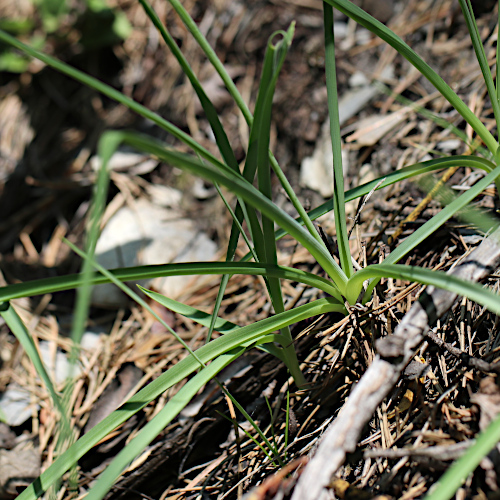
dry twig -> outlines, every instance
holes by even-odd
[[[306,467],[293,493],[292,500],[321,499],[332,476],[344,462],[346,453],[354,451],[364,426],[371,418],[377,407],[389,393],[398,380],[407,363],[413,358],[416,348],[426,335],[430,325],[434,324],[438,318],[451,308],[457,296],[453,293],[432,287],[428,287],[399,324],[393,335],[379,339],[376,344],[379,353],[350,395],[339,415],[325,432],[314,456]],[[465,280],[477,282],[497,268],[500,264],[500,229],[497,229],[472,252],[468,258],[454,268],[451,274]]]

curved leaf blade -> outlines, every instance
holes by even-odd
[[[173,385],[181,381],[199,368],[199,363],[190,355],[175,365],[133,396],[117,410],[98,424],[82,437],[55,461],[40,477],[18,496],[18,500],[34,500],[40,496],[79,459],[110,432],[128,419]],[[250,346],[260,338],[284,327],[311,317],[330,312],[340,311],[344,308],[334,299],[320,299],[281,314],[260,321],[252,325],[246,326],[218,338],[195,351],[198,357],[205,363],[235,348]]]
[[[466,121],[481,138],[492,154],[494,155],[499,145],[487,128],[474,114],[443,79],[412,49],[398,36],[391,30],[379,21],[348,0],[324,0],[328,3],[373,33],[391,46],[414,66],[448,101]]]
[[[385,264],[383,263],[369,266],[357,272],[351,279],[349,284],[352,286],[352,296],[360,289],[364,280],[372,278],[390,278],[401,279],[420,283],[426,285],[431,285],[454,293],[468,298],[487,308],[496,314],[500,314],[500,295],[484,287],[477,283],[470,282],[456,277],[450,274],[439,271],[412,266],[396,264]]]

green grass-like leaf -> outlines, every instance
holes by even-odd
[[[99,500],[104,498],[120,475],[132,462],[184,408],[202,387],[211,380],[225,367],[240,356],[246,350],[243,348],[236,348],[231,351],[221,355],[187,382],[168,402],[160,412],[150,421],[144,427],[117,455],[100,475],[86,497],[87,500]]]
[[[500,414],[491,423],[477,438],[475,444],[469,448],[465,454],[452,465],[434,485],[430,489],[424,500],[447,500],[454,497],[456,491],[460,488],[467,478],[470,473],[474,471],[484,457],[497,445],[500,440]]]
[[[479,181],[472,187],[449,203],[435,216],[428,221],[400,244],[384,260],[384,264],[393,264],[397,262],[419,244],[432,234],[448,220],[461,210],[468,206],[476,196],[477,196],[500,175],[500,165]],[[364,300],[367,301],[371,295],[371,292],[379,280],[373,280],[368,287]]]
[[[298,269],[256,263],[234,262],[191,262],[160,265],[153,265],[114,269],[109,272],[121,282],[144,280],[157,277],[204,274],[232,274],[267,275],[299,282],[303,282],[324,291],[342,301],[337,289],[329,280]],[[84,283],[80,274],[74,274],[37,280],[0,287],[0,301],[4,302],[16,298],[33,296],[78,288]],[[90,283],[94,286],[111,282],[107,277],[97,274],[93,274]]]
[[[474,14],[470,0],[458,0],[464,16],[471,40],[483,77],[490,99],[496,123],[500,123],[500,107],[496,95],[495,87],[486,55],[480,36],[477,24],[475,20]]]
[[[401,55],[406,59],[439,91],[466,121],[481,138],[491,153],[495,155],[499,145],[492,135],[483,124],[440,76],[398,36],[391,30],[357,6],[348,0],[324,0],[329,4],[333,6],[389,44]]]
[[[157,114],[153,112],[106,84],[74,68],[19,41],[2,30],[0,30],[0,41],[12,46],[34,58],[38,59],[53,68],[88,87],[93,89],[99,92],[113,100],[122,104],[139,115],[151,121],[190,147],[203,158],[210,162],[213,161],[219,163],[217,159],[190,136],[174,125]],[[222,164],[224,168],[230,168]]]
[[[260,210],[262,214],[271,219],[307,248],[331,278],[342,294],[344,290],[347,279],[345,275],[328,251],[308,232],[301,227],[296,221],[250,184],[246,179],[230,170],[221,170],[217,164],[204,164],[187,155],[176,152],[166,148],[162,143],[153,139],[133,133],[121,132],[108,132],[108,134],[116,134],[126,143],[155,155],[169,163],[218,184],[223,185],[231,191],[242,198],[249,204]]]
[[[60,395],[56,389],[50,376],[46,370],[32,337],[25,325],[12,305],[8,302],[3,302],[0,307],[0,314],[25,351],[42,381],[51,398],[53,404],[62,417],[65,415],[65,409]]]
[[[170,387],[183,380],[199,368],[199,363],[192,356],[188,356],[175,365],[133,396],[118,409],[80,438],[75,444],[59,457],[37,480],[19,495],[18,500],[34,500],[40,496],[79,459],[110,432],[144,407]],[[334,299],[320,299],[281,314],[260,321],[244,327],[216,339],[195,351],[199,358],[204,364],[233,349],[242,347],[249,348],[262,337],[287,325],[293,324],[309,318],[330,312],[341,311],[343,307]]]
[[[272,200],[271,170],[269,166],[269,150],[271,123],[272,102],[279,74],[292,40],[294,31],[294,24],[292,23],[287,32],[278,32],[272,35],[268,43],[255,107],[254,116],[250,132],[249,145],[245,164],[244,177],[245,171],[252,172],[257,171],[257,175],[259,191],[268,199]],[[277,265],[277,256],[276,243],[273,219],[262,214],[262,245],[257,245],[257,241],[254,240],[259,260]],[[289,327],[285,327],[281,332],[287,346],[283,350],[285,362],[299,388],[307,383],[300,369]],[[285,310],[280,280],[270,276],[265,278],[269,293],[275,312],[279,314]]]
[[[333,208],[341,268],[349,279],[353,273],[353,268],[348,238],[345,210],[344,179],[344,175],[342,163],[342,155],[341,138],[338,105],[338,97],[336,73],[334,32],[333,11],[332,7],[323,1],[324,16],[325,58],[325,67],[330,129],[333,157],[333,177],[334,181],[333,190]]]
[[[157,293],[139,286],[142,291],[151,298],[169,309],[190,319],[195,322],[211,329],[223,334],[228,333],[240,327],[237,325],[214,315],[206,313]],[[286,364],[286,359],[281,348],[278,347],[271,343],[265,344],[260,343],[257,348],[272,355]],[[277,335],[279,343],[284,343],[284,339]],[[269,342],[275,342],[273,340]]]
[[[423,162],[408,166],[392,172],[382,177],[348,190],[345,194],[345,202],[352,201],[370,193],[375,188],[378,190],[391,185],[397,182],[445,168],[453,167],[458,165],[475,169],[480,169],[490,173],[496,166],[489,160],[478,157],[457,155]],[[314,220],[325,215],[333,210],[333,200],[328,200],[308,213],[309,219]],[[276,238],[282,238],[287,232],[280,228],[276,233]],[[303,220],[298,218],[297,220],[300,224]]]
[[[351,279],[348,286],[349,291],[352,294],[351,299],[359,292],[363,281],[375,277],[380,278],[385,277],[390,278],[401,279],[435,286],[468,298],[487,308],[496,314],[500,314],[500,295],[476,283],[464,280],[443,272],[412,266],[393,264],[385,264],[384,263],[369,266],[357,272]]]

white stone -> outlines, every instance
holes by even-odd
[[[0,397],[0,417],[5,423],[11,426],[18,426],[24,423],[32,416],[33,406],[30,392],[15,383],[11,383]],[[36,410],[38,410],[40,406],[36,405]]]
[[[164,264],[175,262],[208,261],[214,257],[217,249],[215,243],[202,232],[197,230],[193,221],[182,217],[175,210],[157,206],[142,198],[134,202],[133,207],[126,206],[117,211],[106,224],[98,241],[96,249],[96,260],[107,269],[145,265]],[[92,293],[92,304],[108,307],[119,307],[127,304],[127,299],[121,290],[111,284],[95,286]],[[175,299],[181,294],[192,276],[173,276],[155,281],[155,285],[163,293]],[[148,282],[140,281],[147,287]]]

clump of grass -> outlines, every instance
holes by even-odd
[[[223,276],[212,314],[206,314],[152,291],[141,289],[146,295],[173,310],[209,327],[207,343],[194,352],[179,338],[189,355],[133,396],[122,406],[70,446],[19,498],[25,500],[38,498],[59,480],[81,457],[110,432],[172,386],[190,376],[190,380],[114,459],[88,493],[87,499],[102,499],[122,472],[182,409],[200,388],[224,367],[250,349],[258,347],[276,356],[286,364],[298,387],[306,387],[306,381],[300,369],[289,327],[296,322],[332,311],[347,314],[347,305],[368,302],[377,283],[382,277],[397,278],[437,286],[468,297],[500,315],[500,302],[497,295],[479,285],[454,278],[446,274],[397,263],[453,216],[464,209],[492,182],[499,184],[499,144],[486,127],[431,67],[393,32],[347,0],[328,0],[324,3],[325,63],[333,154],[334,194],[332,200],[308,213],[301,204],[269,148],[273,97],[282,65],[293,38],[294,25],[272,35],[267,46],[254,113],[250,112],[224,67],[179,0],[168,0],[219,74],[250,127],[250,139],[242,172],[214,107],[187,61],[167,30],[146,0],[139,1],[177,59],[197,94],[211,126],[220,154],[219,159],[173,124],[103,83],[22,43],[0,30],[0,40],[14,47],[113,99],[153,122],[191,148],[194,154],[182,154],[154,138],[127,131],[106,131],[101,138],[98,149],[102,164],[93,204],[92,223],[85,253],[73,248],[84,260],[83,273],[8,286],[0,289],[0,299],[5,307],[0,313],[27,351],[52,396],[54,406],[64,416],[68,411],[46,373],[26,329],[9,304],[12,299],[80,287],[79,314],[75,316],[74,341],[78,343],[88,310],[88,293],[91,285],[113,281],[144,307],[148,307],[140,297],[123,286],[124,281],[172,275],[218,274]],[[344,193],[336,81],[335,48],[333,29],[333,6],[391,45],[426,77],[471,126],[486,148],[485,156],[451,156],[409,166]],[[108,181],[107,163],[120,144],[126,144],[213,183],[222,197],[221,186],[230,191],[238,198],[234,208],[224,200],[233,218],[225,262],[174,264],[105,270],[92,259]],[[356,273],[353,269],[344,207],[346,202],[405,179],[458,165],[484,170],[487,174],[465,193],[448,201],[441,212],[423,225],[387,256],[382,264],[370,265]],[[229,277],[235,274],[263,275],[274,313],[268,318],[240,328],[219,317],[219,308]],[[328,279],[278,264],[275,241],[286,233],[306,248],[326,273]],[[497,122],[500,118],[499,89],[494,83],[479,36],[469,1],[460,0]],[[323,290],[327,296],[285,312],[281,283],[285,278]],[[336,262],[311,221],[332,209],[334,213],[340,259]],[[272,202],[271,169],[279,180],[297,211],[295,220]],[[249,248],[247,257],[235,263],[236,248],[241,234]],[[212,341],[214,329],[223,334]],[[243,231],[242,224],[248,227],[249,237]]]

